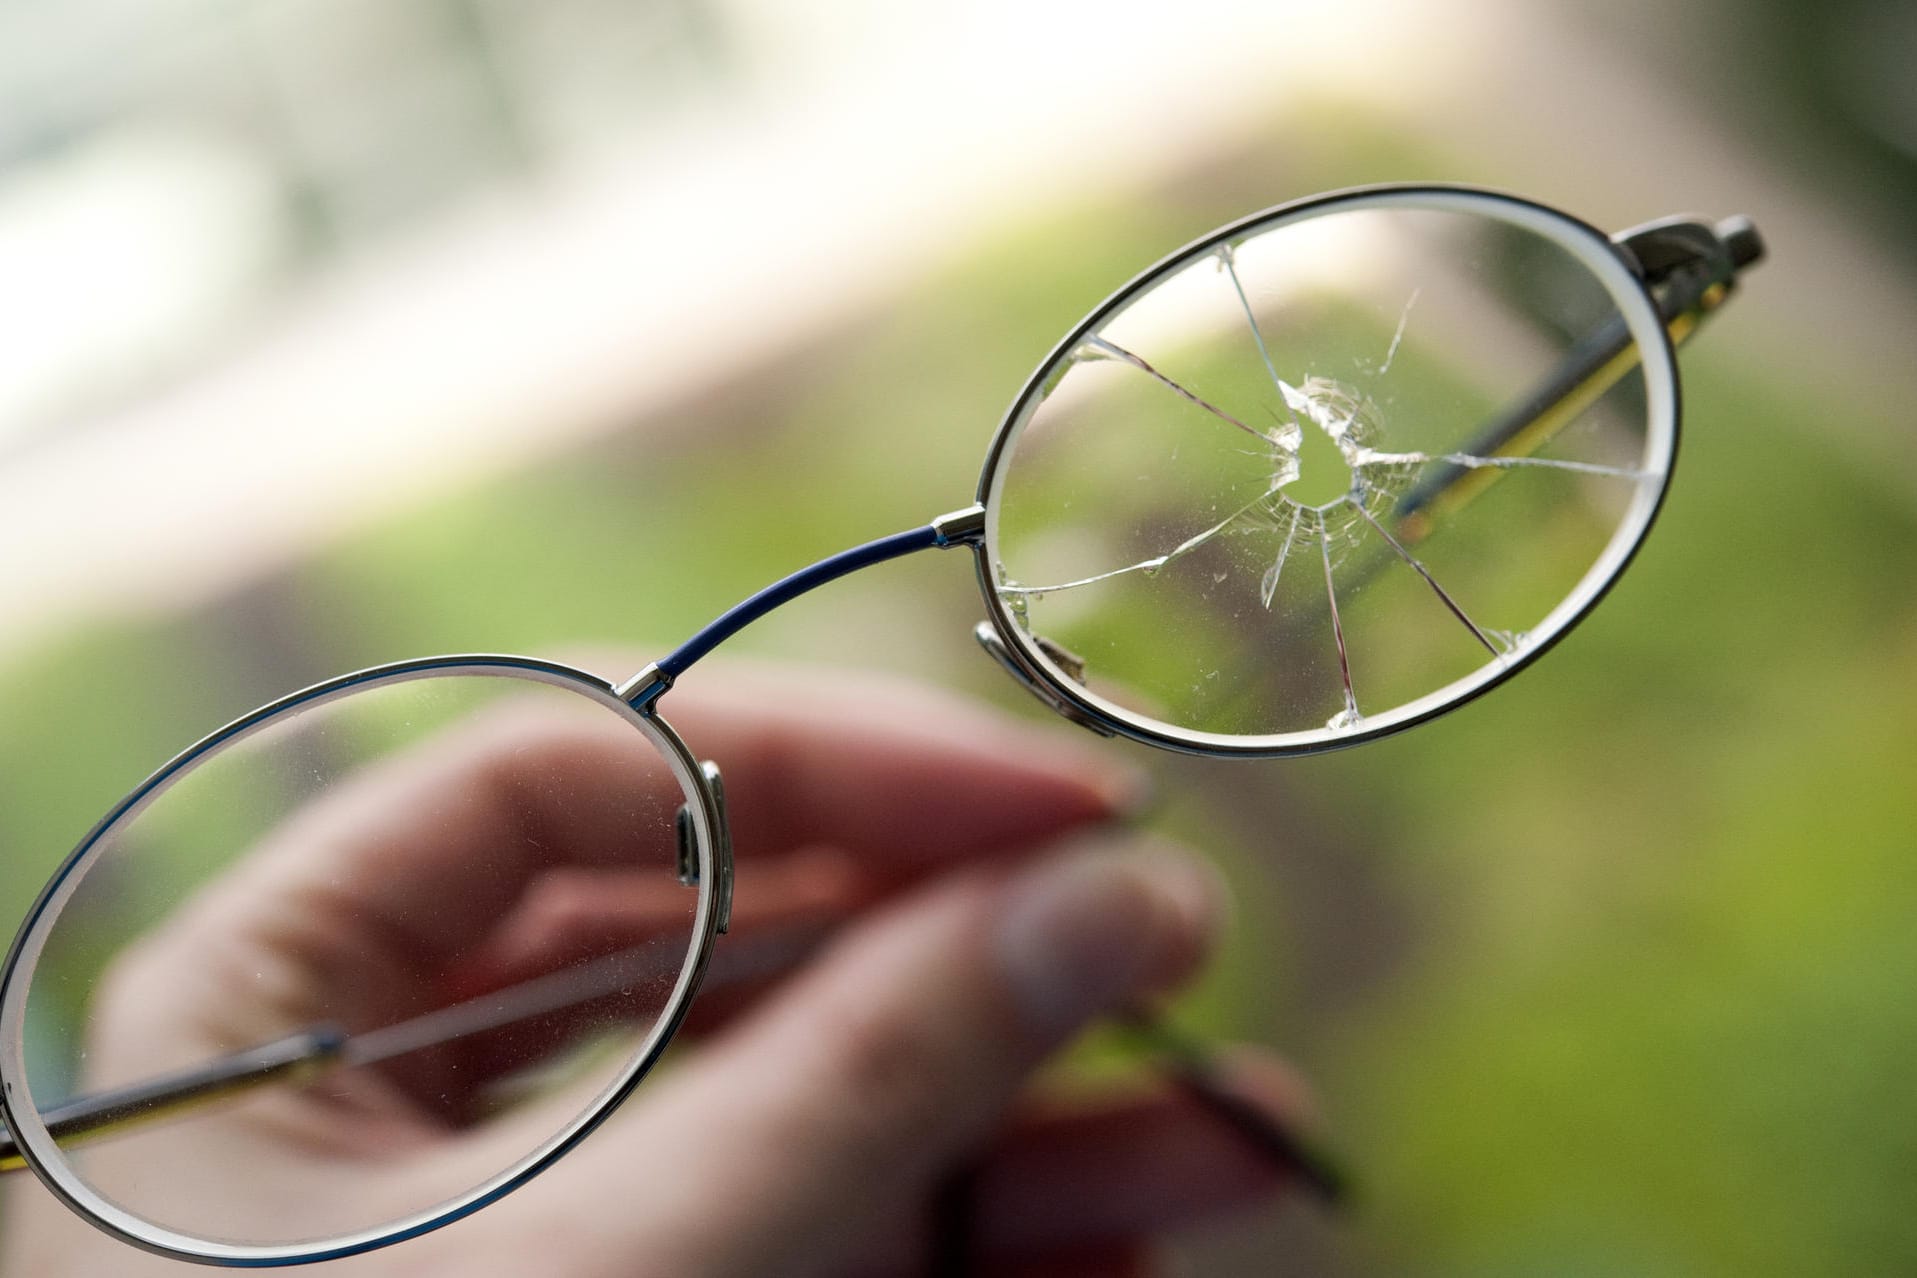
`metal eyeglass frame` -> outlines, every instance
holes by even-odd
[[[0,1170],[27,1165],[60,1200],[103,1230],[141,1249],[182,1260],[244,1268],[304,1263],[357,1254],[435,1230],[500,1198],[561,1158],[612,1113],[652,1067],[682,1022],[729,921],[734,866],[722,784],[716,764],[700,762],[658,710],[674,681],[726,639],[781,605],[849,573],[921,550],[971,548],[988,617],[977,626],[977,639],[1012,676],[1057,714],[1095,732],[1202,755],[1269,757],[1342,748],[1411,726],[1480,695],[1528,664],[1587,613],[1626,565],[1656,516],[1669,473],[1524,653],[1349,731],[1247,739],[1188,731],[1142,719],[1091,692],[1011,617],[993,581],[994,506],[1009,445],[1056,367],[1123,304],[1198,259],[1255,233],[1338,209],[1400,206],[1485,212],[1544,233],[1604,279],[1619,304],[1621,322],[1586,336],[1533,394],[1485,429],[1478,442],[1490,451],[1616,372],[1621,359],[1641,351],[1656,432],[1665,432],[1668,455],[1675,455],[1679,405],[1674,347],[1732,290],[1740,271],[1762,259],[1762,242],[1748,220],[1665,219],[1611,237],[1558,210],[1502,193],[1455,185],[1394,185],[1350,189],[1279,206],[1232,223],[1166,257],[1118,290],[1067,334],[1019,393],[988,449],[974,503],[913,528],[833,555],[771,585],[724,613],[678,648],[617,685],[562,663],[512,656],[445,656],[362,670],[292,694],[223,727],[171,761],[119,803],[62,863],[27,914],[0,971]],[[319,1245],[226,1245],[177,1233],[128,1213],[61,1168],[60,1143],[111,1130],[136,1116],[190,1107],[268,1083],[298,1081],[339,1056],[344,1038],[319,1029],[240,1052],[203,1067],[38,1112],[28,1104],[22,1042],[28,979],[61,904],[70,896],[101,835],[204,757],[287,713],[379,685],[451,673],[530,679],[575,691],[612,710],[646,736],[667,761],[686,799],[679,822],[681,879],[698,889],[691,945],[660,1020],[597,1102],[531,1154],[465,1194],[412,1217]],[[1283,1130],[1261,1122],[1208,1081],[1203,1059],[1184,1043],[1158,1038],[1176,1080],[1277,1158],[1331,1190],[1335,1175]],[[1405,499],[1412,508],[1438,499],[1460,476],[1440,477]]]

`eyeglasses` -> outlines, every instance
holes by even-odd
[[[1631,559],[1658,512],[1678,446],[1679,389],[1673,350],[1763,254],[1749,221],[1663,220],[1611,238],[1564,213],[1511,196],[1449,186],[1393,186],[1326,195],[1250,216],[1172,254],[1099,305],[1042,362],[991,441],[973,505],[818,562],[750,598],[620,685],[556,662],[503,656],[434,657],[356,672],[267,705],[199,741],[120,801],[62,864],[25,918],[0,979],[0,1166],[29,1166],[53,1193],[100,1228],[154,1253],[226,1265],[298,1263],[364,1252],[438,1227],[494,1200],[553,1163],[608,1116],[657,1062],[700,987],[761,978],[796,961],[819,938],[805,926],[728,932],[734,869],[723,782],[661,716],[672,683],[725,639],[781,604],[857,569],[928,548],[970,548],[985,601],[979,643],[1042,703],[1091,731],[1206,756],[1283,756],[1350,746],[1422,722],[1494,687],[1547,650],[1595,604]],[[374,1151],[359,1195],[303,1194],[298,1168],[250,1158],[260,1134],[311,1120],[316,1099],[344,1133],[360,1111],[398,1096],[433,1131],[458,1131],[473,1156],[420,1169],[402,1146]],[[303,930],[322,970],[298,975],[214,961],[185,973],[159,961],[186,936],[218,956],[233,886],[277,877],[299,913],[247,925]],[[327,947],[329,883],[304,879],[299,847],[323,840],[391,891],[370,927],[391,945]],[[581,940],[527,905],[557,869],[629,898],[616,926]],[[406,896],[416,866],[464,866],[472,889],[455,901]],[[476,791],[457,761],[496,741],[513,741],[511,773]],[[191,1019],[157,972],[200,983]],[[347,818],[380,803],[392,818],[371,834]],[[219,1192],[236,1175],[256,1193]]]

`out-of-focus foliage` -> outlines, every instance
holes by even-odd
[[[1909,211],[1917,200],[1917,66],[1917,11],[1902,0],[1709,0],[1677,6],[1634,0],[1579,1],[1580,16],[1622,35],[1650,68],[1700,90],[1721,112],[1736,119],[1740,135],[1761,139],[1768,155],[1807,185],[1841,193],[1858,221],[1881,232],[1886,243],[1901,251],[1906,265],[1917,261],[1917,237],[1911,236]]]

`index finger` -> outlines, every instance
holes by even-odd
[[[1073,738],[1064,726],[1036,726],[941,690],[896,677],[836,670],[741,663],[674,689],[663,709],[682,729],[695,752],[721,764],[736,850],[743,857],[788,852],[819,843],[839,848],[873,871],[913,877],[946,862],[1045,843],[1080,825],[1105,820],[1140,805],[1147,791],[1142,775]]]
[[[356,934],[351,949],[406,950],[408,960],[430,964],[470,945],[516,907],[534,883],[561,869],[623,870],[634,865],[632,810],[636,797],[676,807],[682,796],[663,768],[635,768],[634,734],[612,717],[513,712],[456,724],[363,776],[353,777],[281,828],[235,878],[215,894],[218,933],[290,914]],[[668,708],[698,754],[722,761],[737,852],[746,859],[826,846],[839,849],[864,872],[883,880],[911,879],[943,864],[1045,842],[1074,827],[1108,818],[1138,791],[1137,781],[1076,744],[946,694],[890,678],[760,665],[733,669],[672,692]],[[290,926],[272,929],[282,939],[311,932]]]

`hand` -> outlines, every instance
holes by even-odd
[[[719,946],[796,915],[845,919],[831,946],[803,971],[763,989],[710,999],[694,1013],[691,1057],[645,1081],[613,1121],[523,1190],[430,1236],[336,1264],[331,1273],[702,1277],[919,1273],[934,1246],[934,1204],[959,1167],[971,1168],[971,1245],[985,1271],[1061,1277],[1144,1273],[1151,1235],[1274,1193],[1280,1176],[1216,1118],[1166,1089],[1069,1102],[1028,1097],[1031,1073],[1089,1022],[1180,984],[1198,968],[1212,936],[1219,899],[1211,875],[1187,855],[1111,829],[1139,786],[1072,743],[919,689],[863,678],[735,670],[674,690],[664,710],[698,751],[725,767],[739,861],[734,933]],[[242,1026],[312,997],[344,963],[411,972],[422,938],[399,935],[394,919],[429,920],[433,944],[507,969],[554,966],[633,918],[629,901],[572,871],[592,862],[598,825],[575,791],[549,824],[570,833],[533,861],[478,857],[459,823],[408,827],[423,787],[454,787],[482,815],[533,760],[563,752],[569,773],[590,777],[597,745],[515,724],[512,731],[455,731],[407,765],[333,796],[144,943],[121,979],[102,1037],[152,1050],[167,1035],[250,1042]],[[399,1072],[355,1094],[350,1108],[288,1090],[269,1121],[215,1124],[181,1187],[240,1220],[298,1185],[301,1201],[354,1203],[393,1176],[459,1175],[490,1140],[447,1122],[472,1100],[466,1074]],[[9,1258],[34,1275],[122,1274],[169,1266],[97,1234],[32,1185],[8,1200]],[[1297,1096],[1270,1062],[1243,1061],[1239,1080],[1282,1114]],[[1060,841],[1097,831],[1096,845],[1059,852]]]

